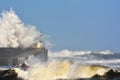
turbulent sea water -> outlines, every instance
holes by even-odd
[[[84,65],[95,65],[108,66],[112,68],[119,68],[120,66],[120,54],[118,53],[114,53],[108,50],[102,51],[74,51],[65,50],[58,52],[50,53],[51,55],[50,56],[55,59],[63,60],[67,60],[65,59],[70,60],[74,62],[77,63]]]
[[[75,51],[63,50],[61,51],[54,52],[50,51],[48,53],[48,58],[49,56],[48,62],[40,62],[40,59],[33,56],[29,56],[29,57],[25,62],[31,67],[26,71],[25,71],[19,68],[15,68],[13,67],[18,74],[18,76],[23,78],[25,80],[48,80],[65,79],[69,80],[71,79],[86,78],[90,78],[96,74],[99,75],[103,75],[111,68],[119,70],[120,66],[120,55],[119,53],[115,53],[108,50],[102,51]],[[17,47],[23,48],[27,48],[31,46],[35,43],[42,39],[41,38],[40,35],[42,34],[34,27],[36,26],[27,25],[22,22],[12,9],[9,11],[3,11],[3,12],[0,17],[0,28],[1,26],[0,33],[0,47],[9,48],[19,48]],[[0,69],[6,69],[9,67],[7,66],[6,68],[1,67]],[[44,45],[46,44],[44,39]],[[109,68],[107,67],[111,67]],[[118,80],[120,80],[119,78]]]
[[[54,52],[49,52],[49,59],[47,63],[41,63],[38,58],[36,58],[32,56],[30,56],[26,62],[27,63],[30,65],[31,65],[31,67],[28,71],[24,71],[17,68],[15,70],[19,73],[19,77],[23,77],[26,80],[48,80],[65,79],[69,79],[67,80],[82,78],[90,78],[95,75],[97,74],[100,75],[104,75],[110,68],[119,70],[120,66],[120,54],[116,53],[114,53],[108,50],[102,51],[76,51],[62,50],[64,51]]]
[[[120,54],[118,53],[114,53],[108,50],[102,51],[75,51],[63,50],[58,52],[53,52],[49,51],[48,54],[49,57],[48,62],[40,62],[40,59],[33,56],[29,56],[26,62],[30,67],[27,71],[25,71],[19,68],[15,68],[13,67],[18,74],[18,77],[22,77],[25,80],[56,80],[61,79],[66,80],[76,80],[74,79],[82,80],[79,78],[86,78],[83,80],[112,80],[114,79],[92,79],[90,78],[97,74],[102,76],[103,75],[108,71],[111,69],[109,68],[115,69],[119,71],[120,65]],[[9,67],[5,67],[4,69],[6,69]],[[115,80],[119,80],[119,78],[115,79]],[[1,69],[3,69],[3,68],[2,66]]]

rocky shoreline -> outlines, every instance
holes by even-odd
[[[85,78],[71,79],[56,79],[59,80],[120,80],[120,72],[119,72],[116,70],[111,69],[103,75],[102,76],[95,74],[97,75],[95,75],[90,78]]]
[[[91,77],[92,78],[86,78],[88,79],[84,78],[72,79],[56,79],[59,80],[120,80],[120,72],[117,71],[119,70],[115,70],[111,69],[103,75],[102,76],[98,75],[97,74]],[[18,78],[18,73],[15,73],[17,72],[13,69],[10,69],[6,70],[0,70],[0,80],[25,80],[23,79],[19,77]]]

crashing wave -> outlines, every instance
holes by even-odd
[[[39,41],[41,37],[40,38],[41,33],[40,32],[36,30],[35,26],[29,25],[25,25],[19,18],[11,8],[10,11],[5,11],[1,14],[0,21],[0,47],[11,47],[13,48],[20,47],[24,48],[29,47],[36,42],[37,42]]]
[[[48,65],[37,64],[33,65],[28,71],[24,71],[17,68],[15,68],[15,70],[18,74],[18,76],[24,78],[26,80],[70,80],[83,79],[94,78],[92,77],[97,78],[99,78],[105,76],[103,77],[107,78],[105,77],[110,78],[108,77],[114,75],[113,77],[115,78],[116,76],[113,74],[120,74],[120,72],[116,72],[116,71],[112,69],[112,70],[111,72],[111,68],[103,66],[93,65],[82,65],[75,63],[72,62],[68,60],[64,60],[66,61],[53,61],[47,64]],[[110,73],[112,74],[109,74]],[[120,78],[120,75],[119,76]]]
[[[73,51],[67,50],[64,50],[56,52],[51,52],[50,50],[49,54],[49,57],[66,57],[79,56],[89,55],[94,54],[98,54],[109,55],[113,55],[114,53],[108,50],[102,51]]]

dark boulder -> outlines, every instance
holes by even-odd
[[[106,74],[101,77],[115,78],[120,78],[120,71],[119,73],[116,69],[115,71],[113,69],[109,70],[109,71],[105,73]]]
[[[119,72],[116,70],[111,69],[103,75],[101,76],[97,74],[92,77],[92,78],[96,79],[105,80],[112,80],[117,79],[115,80],[120,80],[120,72]]]
[[[14,71],[16,70],[9,69],[7,70],[0,70],[0,80],[24,80],[22,78],[18,78],[18,74]]]

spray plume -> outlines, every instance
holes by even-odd
[[[28,71],[24,71],[18,68],[15,68],[16,72],[17,72],[19,77],[23,77],[26,80],[53,80],[63,78],[71,79],[82,78],[89,78],[96,74],[102,75],[109,70],[109,68],[97,66],[85,66],[75,63],[72,62],[68,60],[59,61],[54,60],[50,62],[46,65],[39,64],[39,59],[35,58],[32,55],[28,60],[27,62],[29,63],[31,67]],[[40,35],[42,34],[36,30],[35,26],[27,25],[24,24],[15,13],[11,8],[10,11],[5,11],[1,14],[0,21],[0,47],[10,47],[14,48],[19,47],[25,48],[29,47],[33,44],[40,40],[41,39]],[[49,52],[49,56],[50,58],[55,57],[67,57],[72,58],[77,55],[78,56],[83,56],[78,60],[82,60],[81,58],[87,55],[95,54],[100,54],[100,55],[104,54],[104,56],[114,54],[108,50],[104,51],[97,52],[89,51],[75,51],[63,50],[59,52]],[[103,60],[102,62],[99,63],[103,63]],[[37,64],[32,64],[35,63]],[[50,43],[49,45],[51,45]],[[90,62],[90,59],[89,60]],[[84,61],[85,63],[85,60]],[[87,63],[87,60],[86,61]],[[118,61],[119,63],[119,60]]]
[[[104,75],[110,68],[98,66],[88,66],[82,65],[82,66],[78,64],[72,63],[71,61],[67,60],[63,61],[53,61],[49,63],[47,64],[49,65],[36,64],[31,67],[33,68],[31,68],[26,72],[17,68],[15,68],[15,70],[18,74],[19,77],[23,77],[26,80],[52,80],[65,79],[69,80],[70,78],[70,80],[74,79],[72,80],[79,78],[90,78],[95,75],[97,74],[100,75]]]
[[[15,48],[20,47],[25,48],[29,47],[36,42],[39,41],[41,33],[36,30],[35,26],[27,25],[24,24],[15,13],[11,8],[10,11],[3,11],[2,15],[1,13],[0,22],[0,47],[6,47],[4,48],[8,47]]]

